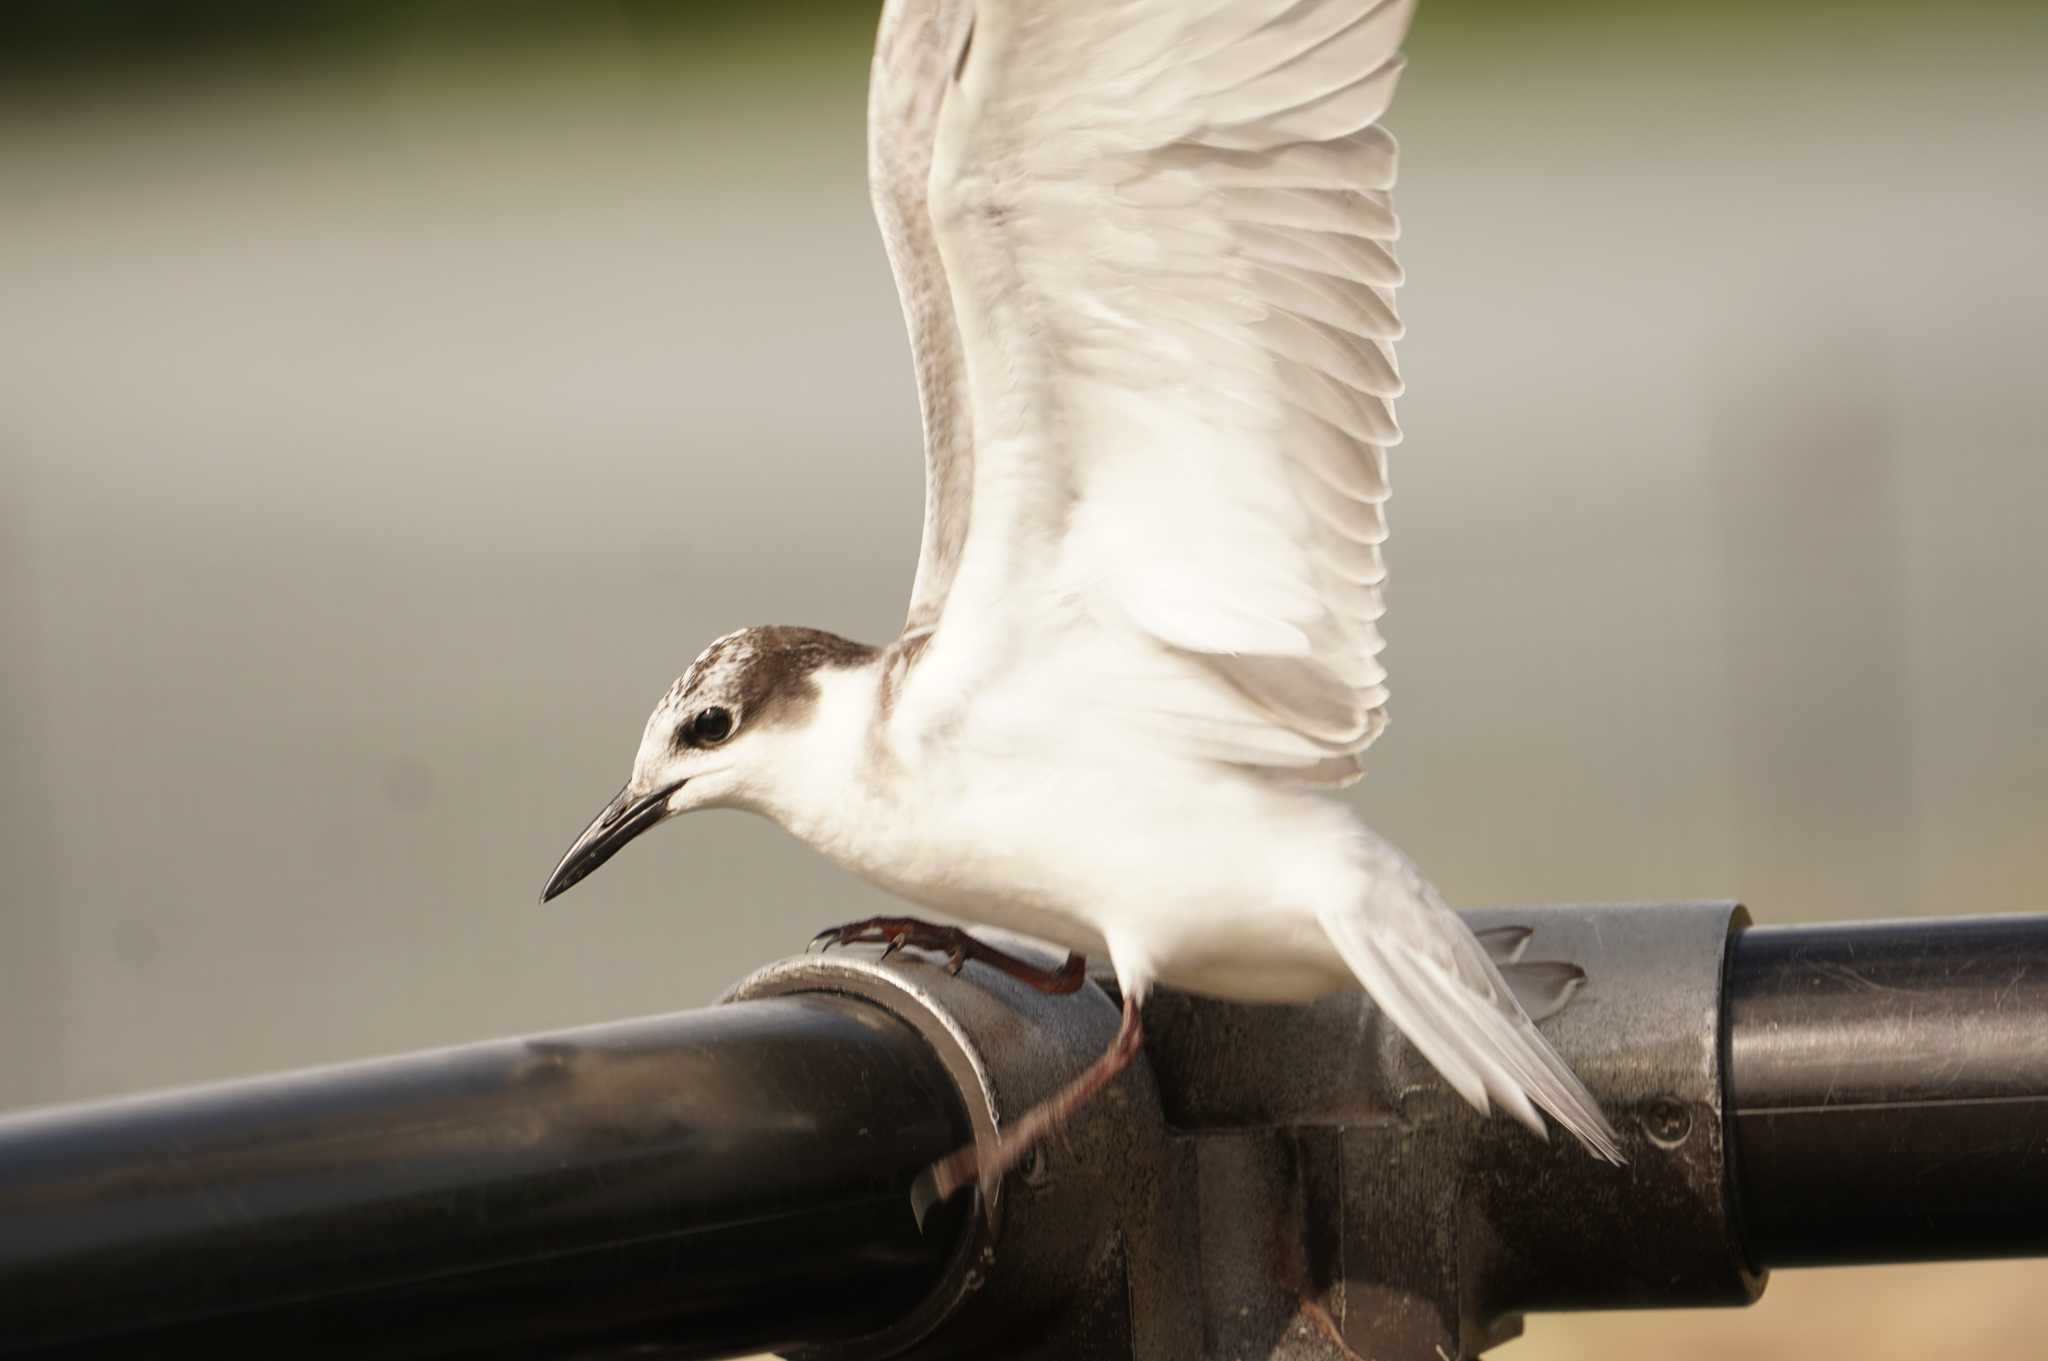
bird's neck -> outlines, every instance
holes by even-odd
[[[885,663],[881,657],[857,666],[823,668],[811,678],[819,693],[805,721],[780,734],[769,777],[761,781],[749,803],[795,836],[828,855],[842,861],[863,856],[886,786],[882,699]]]

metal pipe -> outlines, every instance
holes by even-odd
[[[1726,989],[1727,1072],[1742,1235],[1752,1264],[1763,1268],[2048,1254],[2048,917],[2006,917],[1750,929],[1733,940]]]
[[[959,1210],[918,1232],[907,1195],[914,1174],[970,1137],[962,1097],[929,1044],[877,1005],[841,995],[760,1000],[679,1015],[0,1119],[0,1356],[150,1355],[431,1357],[461,1354],[704,1357],[849,1339],[884,1327],[914,1307],[945,1270],[961,1227]]]
[[[1305,1008],[1240,1006],[1155,995],[1142,1071],[977,1213],[962,1197],[919,1234],[907,1198],[916,1171],[1052,1089],[1105,1044],[1116,1010],[1099,994],[1049,999],[998,976],[841,954],[774,965],[713,1010],[0,1120],[0,1358],[161,1355],[705,1357],[809,1345],[820,1355],[1188,1356],[1205,1334],[1264,1355],[1327,1277],[1351,1346],[1418,1358],[1474,1351],[1508,1332],[1519,1310],[1742,1301],[1760,1285],[1751,1268],[2048,1252],[2048,917],[1750,929],[1728,904],[1478,913],[1479,924],[1533,926],[1532,955],[1580,962],[1589,983],[1545,1028],[1622,1126],[1634,1161],[1621,1172],[1467,1111],[1352,994]]]

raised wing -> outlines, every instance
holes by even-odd
[[[869,112],[869,172],[874,209],[902,303],[910,339],[926,443],[927,477],[924,533],[905,631],[931,627],[951,581],[965,535],[973,469],[972,438],[961,344],[926,199],[939,113],[972,26],[973,0],[889,0],[882,12],[871,76]]]
[[[1389,403],[1401,388],[1390,345],[1400,331],[1389,292],[1402,278],[1392,254],[1395,142],[1376,125],[1394,91],[1412,0],[982,0],[940,113],[929,200],[963,345],[976,447],[968,533],[935,649],[986,653],[1026,630],[1018,611],[1083,610],[1193,664],[1206,683],[1159,686],[1156,714],[1212,756],[1347,783],[1385,719],[1380,633],[1385,450],[1399,439]]]

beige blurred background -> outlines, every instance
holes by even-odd
[[[710,636],[745,622],[802,622],[878,639],[897,626],[916,552],[921,474],[901,323],[865,202],[861,121],[872,4],[703,7],[596,3],[307,6],[303,32],[237,4],[26,6],[0,22],[0,906],[0,1109],[682,1008],[878,900],[760,822],[719,814],[666,830],[546,911],[534,899],[557,854],[621,780],[649,704]],[[1357,801],[1461,903],[1741,896],[1763,921],[2048,908],[2047,545],[2047,19],[2038,5],[1490,4],[1424,0],[1401,101],[1408,441],[1397,456],[1390,657],[1396,718]],[[1781,1274],[1751,1312],[1535,1320],[1505,1358],[2033,1354],[2048,1323],[2048,1266]]]

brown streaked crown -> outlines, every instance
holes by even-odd
[[[657,708],[682,723],[711,705],[726,707],[741,727],[800,720],[817,698],[816,674],[825,669],[857,667],[876,657],[877,649],[821,630],[787,626],[762,626],[739,629],[712,642],[673,684]]]

